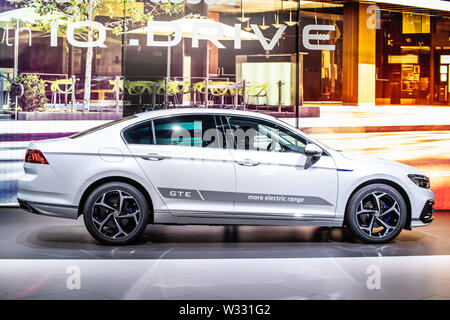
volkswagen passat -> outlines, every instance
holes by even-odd
[[[19,180],[18,200],[22,208],[38,214],[75,219],[82,215],[87,229],[95,239],[108,244],[125,244],[133,242],[141,236],[147,224],[265,225],[345,226],[355,236],[367,243],[383,243],[394,239],[402,230],[429,224],[432,219],[434,196],[427,177],[415,168],[391,161],[348,154],[331,149],[293,127],[272,117],[254,112],[202,109],[179,109],[154,111],[131,116],[64,138],[31,142],[27,151],[24,165],[25,173]]]

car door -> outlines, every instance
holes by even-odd
[[[187,114],[160,118],[137,125],[125,131],[123,135],[128,142],[128,146],[150,181],[159,192],[167,207],[172,214],[179,216],[191,216],[206,217],[233,214],[233,193],[235,189],[235,176],[234,163],[229,149],[223,148],[221,134],[216,127],[215,116],[211,115],[203,115]]]
[[[235,162],[236,178],[235,211],[236,216],[247,216],[280,219],[302,219],[309,220],[334,218],[337,196],[337,172],[333,158],[325,153],[316,162],[306,156],[304,152],[305,147],[308,142],[303,136],[281,125],[264,120],[246,117],[226,116],[221,119],[226,122],[234,141],[231,153]],[[315,162],[308,168],[308,161]]]

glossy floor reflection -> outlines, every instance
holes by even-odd
[[[353,257],[386,256],[450,255],[450,212],[436,212],[434,223],[426,227],[402,232],[394,242],[381,245],[369,245],[352,241],[346,231],[341,228],[249,226],[230,227],[216,226],[148,226],[141,242],[130,246],[113,247],[99,244],[88,234],[81,219],[74,221],[34,215],[15,208],[0,208],[0,259],[109,259],[113,258],[128,259],[215,259],[271,258]]]
[[[94,241],[85,230],[81,220],[73,221],[38,216],[12,208],[0,208],[0,299],[180,299],[184,300],[247,299],[450,299],[450,212],[438,213],[434,222],[428,227],[402,232],[395,242],[382,245],[368,245],[350,241],[346,232],[340,229],[301,227],[239,227],[181,226],[149,226],[141,243],[132,246],[118,247],[103,246]]]
[[[244,299],[248,300],[279,299],[450,299],[450,256],[446,255],[433,256],[308,258],[250,259],[115,259],[63,260],[59,259],[43,260],[20,260],[0,259],[0,299],[153,299],[208,300],[225,299],[229,300]]]

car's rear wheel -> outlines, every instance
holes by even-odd
[[[120,182],[110,182],[96,188],[88,197],[85,203],[84,210],[84,221],[87,229],[94,238],[103,243],[112,245],[129,244],[137,240],[143,233],[147,224],[149,213],[149,205],[144,195],[138,189],[131,185]]]
[[[345,220],[346,226],[351,233],[359,239],[367,243],[383,243],[391,241],[396,238],[405,226],[407,215],[407,208],[404,200],[400,193],[394,188],[388,185],[382,184],[372,184],[364,187],[357,191],[351,198],[348,205]]]

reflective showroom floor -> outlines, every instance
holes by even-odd
[[[383,245],[369,245],[351,242],[346,232],[340,229],[309,227],[227,227],[205,226],[149,226],[141,243],[131,246],[120,247],[102,246],[92,239],[85,229],[82,220],[74,221],[33,215],[16,208],[0,208],[0,299],[231,299],[450,299],[450,212],[439,212],[430,226],[402,232],[395,242]]]

